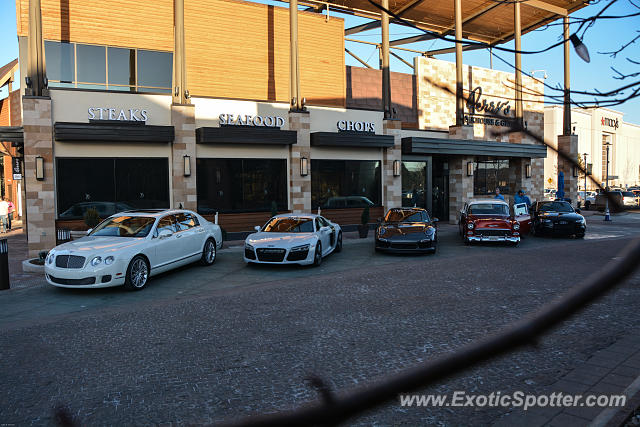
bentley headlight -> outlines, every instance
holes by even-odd
[[[104,259],[105,266],[106,265],[110,265],[114,262],[114,258],[113,256],[109,256]]]
[[[474,228],[474,224],[472,223],[468,223],[467,226],[467,228],[471,230],[472,229]]]
[[[310,246],[309,244],[304,244],[306,245],[302,245],[294,247],[291,250],[291,252],[299,252],[308,251]]]
[[[52,250],[47,254],[46,261],[48,264],[52,264],[54,260],[55,256]]]
[[[91,264],[92,266],[96,266],[100,264],[102,262],[102,258],[100,256],[96,256],[91,260]]]
[[[520,229],[520,225],[517,223],[516,222],[513,226],[514,231],[515,230],[519,230]]]

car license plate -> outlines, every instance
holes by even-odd
[[[281,249],[263,249],[263,253],[280,253],[281,251]]]
[[[559,224],[564,225],[568,224],[568,222],[566,221],[559,221]]]
[[[489,236],[489,240],[492,241],[498,241],[499,239],[499,237],[497,236]]]

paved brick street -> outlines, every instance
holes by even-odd
[[[248,268],[241,263],[239,249],[222,250],[213,268],[193,266],[153,279],[148,289],[132,294],[119,289],[71,291],[36,285],[0,294],[0,383],[0,423],[52,424],[52,407],[64,403],[83,424],[119,425],[160,423],[195,424],[214,422],[249,414],[290,408],[317,397],[304,378],[317,373],[335,390],[348,389],[421,362],[492,333],[556,297],[613,259],[630,237],[640,234],[638,215],[615,218],[614,224],[600,224],[598,217],[589,218],[590,233],[585,240],[528,238],[517,248],[498,246],[463,246],[452,227],[443,226],[437,255],[404,257],[374,254],[371,241],[348,240],[343,253],[330,256],[320,268]],[[640,274],[545,337],[537,347],[526,348],[420,392],[512,393],[519,390],[529,394],[549,392],[559,380],[590,360],[597,363],[597,352],[617,344],[618,351],[630,351],[622,342],[637,331]],[[394,402],[352,421],[356,424],[400,424],[487,425],[497,422],[518,425],[517,413],[507,408],[407,408]],[[625,379],[640,376],[636,359],[624,359],[602,376],[625,364]]]

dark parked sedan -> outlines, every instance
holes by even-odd
[[[580,214],[580,210],[575,210],[567,201],[544,201],[534,203],[532,210],[532,221],[531,230],[532,234],[537,235],[547,234],[554,235],[563,235],[567,236],[574,235],[579,238],[585,237],[586,229],[586,219]]]
[[[437,219],[431,219],[427,211],[421,208],[395,208],[389,210],[386,215],[383,222],[378,225],[375,238],[375,249],[378,251],[401,252],[435,252],[437,239],[435,223]]]

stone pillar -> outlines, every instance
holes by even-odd
[[[290,146],[289,152],[290,174],[290,208],[293,213],[311,213],[311,169],[310,126],[310,116],[308,112],[298,111],[289,111],[289,130],[293,130],[297,131],[297,143]],[[300,165],[302,156],[308,159],[308,174],[305,176],[301,176]]]
[[[48,97],[41,97],[23,96],[24,159],[24,183],[26,191],[26,197],[25,201],[28,239],[28,249],[29,257],[37,257],[40,251],[48,251],[56,245],[55,212],[54,169],[52,110],[52,100]],[[44,180],[36,180],[36,157],[42,157],[44,161]]]
[[[573,165],[558,155],[558,171],[564,171],[564,189],[566,198],[570,198],[573,205],[575,206],[577,202],[578,180],[579,178],[573,176]],[[577,161],[578,151],[578,135],[567,135],[565,136],[558,136],[558,151],[567,154],[572,161]]]
[[[523,189],[532,201],[534,200],[531,196],[532,189],[531,185],[532,179],[526,177],[526,166],[532,163],[530,158],[511,158],[510,162],[511,162],[510,168],[513,173],[513,179],[509,181],[514,183],[514,185],[511,189],[511,199],[513,202],[513,199],[519,190]],[[533,169],[532,171],[532,177],[533,175]]]
[[[473,126],[469,125],[464,125],[460,126],[449,126],[449,139],[457,139],[472,140],[474,137],[474,133]]]
[[[538,158],[534,159],[531,159],[531,189],[529,195],[529,197],[532,202],[537,201],[542,201],[544,198],[545,176],[544,175],[544,158]]]
[[[197,210],[196,173],[196,150],[195,127],[195,105],[187,105],[173,104],[171,107],[171,123],[175,129],[175,138],[172,148],[172,196],[173,208],[181,206],[186,209]],[[185,176],[185,155],[190,157],[190,176]]]
[[[458,220],[458,214],[465,202],[473,198],[473,176],[467,176],[467,163],[475,160],[473,156],[451,156],[448,161],[449,167],[449,224],[457,224]],[[442,220],[445,221],[444,217]]]
[[[383,176],[383,197],[385,213],[388,209],[402,206],[402,183],[401,176],[393,177],[393,167],[396,160],[401,162],[401,126],[402,122],[399,120],[383,120],[383,134],[394,136],[394,146],[383,149],[383,162],[382,166]]]

